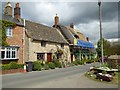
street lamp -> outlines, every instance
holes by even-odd
[[[101,21],[102,23],[101,12],[101,1],[98,2],[99,8],[99,15],[100,27],[100,35],[101,47],[101,55],[102,63],[104,63],[103,56],[104,58],[103,51],[103,43],[102,30],[102,26]]]

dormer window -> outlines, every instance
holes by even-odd
[[[46,42],[45,41],[41,41],[41,47],[46,47]]]
[[[61,44],[61,48],[64,48],[64,44]]]
[[[12,27],[6,27],[6,36],[11,37],[12,35]]]

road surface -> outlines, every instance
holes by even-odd
[[[91,66],[97,66],[100,64],[98,63],[94,63],[92,64],[82,65],[69,67],[67,68],[53,69],[55,70],[38,71],[30,72],[25,74],[23,73],[14,74],[4,75],[2,77],[2,88],[116,88],[119,86],[115,85],[109,84],[93,81],[89,79],[84,76],[84,73],[88,71]]]

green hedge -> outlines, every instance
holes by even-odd
[[[87,63],[91,63],[95,61],[93,60],[88,60],[90,59],[84,61]]]
[[[33,70],[36,71],[41,71],[42,66],[40,62],[38,61],[34,61],[33,64]]]
[[[81,59],[78,63],[79,65],[83,65],[84,63],[83,59],[82,61]]]
[[[55,66],[55,67],[62,68],[62,66],[61,62],[58,61],[54,62]]]
[[[8,70],[13,69],[24,68],[24,65],[22,64],[18,64],[15,62],[11,62],[8,64],[2,64],[0,69],[3,70]]]
[[[53,62],[49,62],[48,64],[49,68],[54,69],[55,69],[55,64]]]
[[[74,65],[78,65],[78,60],[74,61],[73,62]]]
[[[44,68],[45,70],[49,70],[49,68],[48,64],[44,64]]]
[[[11,69],[9,64],[6,64],[1,66],[2,68],[0,69],[5,70],[10,70]]]

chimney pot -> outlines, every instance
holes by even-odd
[[[56,21],[54,22],[55,26],[56,28],[59,23],[59,17],[57,15],[57,13],[54,19]]]
[[[86,37],[86,39],[89,43],[89,37]]]
[[[17,2],[15,7],[19,7],[19,2],[18,4]]]
[[[15,18],[20,19],[20,12],[21,14],[20,9],[19,3],[16,3],[14,10],[14,16]]]
[[[70,27],[74,29],[74,24],[72,23],[71,22]]]

